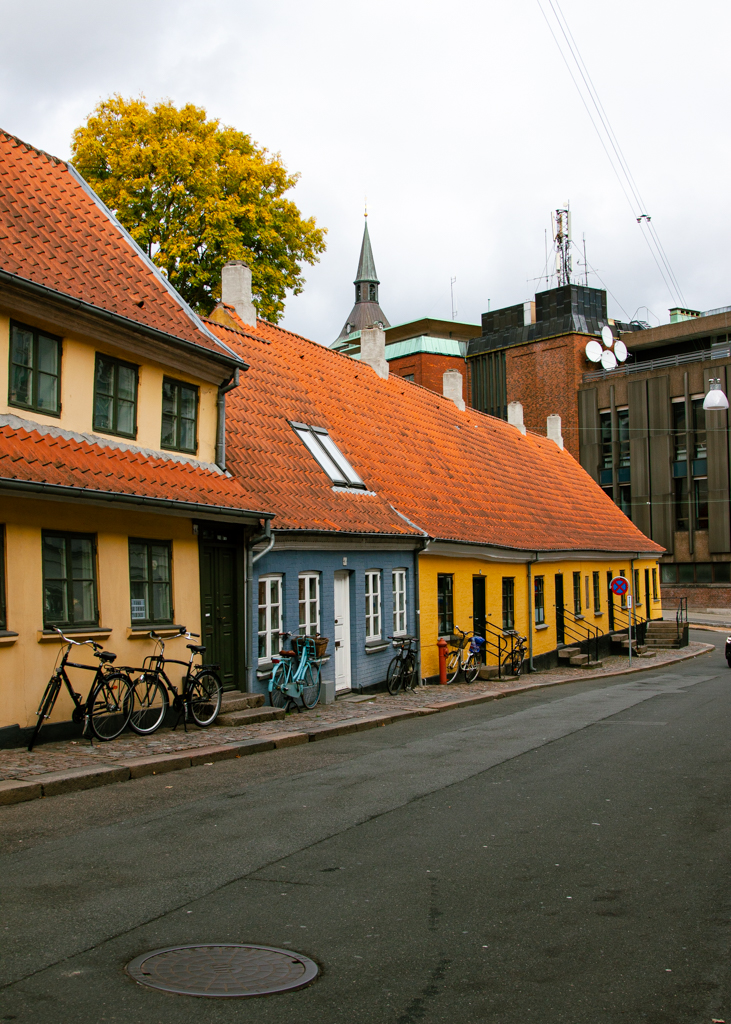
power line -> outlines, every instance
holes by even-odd
[[[686,305],[681,288],[650,216],[645,212],[647,208],[589,72],[580,52],[558,0],[546,0],[583,84],[583,90],[570,64],[563,47],[540,0],[536,1],[598,137],[635,219],[640,227],[644,238],[673,301],[682,305]],[[596,113],[591,110],[584,93],[586,93]]]

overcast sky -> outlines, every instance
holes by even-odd
[[[609,290],[609,316],[666,322],[673,301],[648,250],[535,0],[276,0],[106,0],[1,0],[0,127],[67,159],[71,134],[101,99],[114,92],[197,104],[281,156],[301,178],[291,198],[328,231],[327,252],[307,274],[305,292],[286,301],[285,327],[327,344],[338,334],[351,308],[366,194],[383,310],[393,324],[425,316],[451,318],[450,279],[454,277],[458,319],[478,324],[481,312],[532,298],[545,264],[544,237],[552,209],[571,201],[574,240],[586,236],[587,258]],[[731,5],[714,0],[561,0],[566,16],[690,307],[703,310],[731,304],[728,45]]]

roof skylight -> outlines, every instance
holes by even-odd
[[[313,456],[335,485],[365,489],[365,484],[338,448],[328,433],[324,428],[309,426],[297,423],[291,423],[292,427]]]

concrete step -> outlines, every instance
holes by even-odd
[[[596,661],[590,661],[586,667],[586,668],[591,669],[598,669],[603,668],[603,662],[601,659]]]
[[[676,649],[679,647],[679,643],[675,634],[670,638],[666,639],[662,639],[654,637],[647,637],[645,646],[649,649]]]
[[[497,678],[499,674],[499,666],[495,665],[490,665],[488,666],[482,666],[478,672],[478,679],[487,680]]]
[[[570,665],[578,667],[583,667],[588,665],[589,660],[589,656],[585,654],[578,653],[573,655],[570,659]]]
[[[638,654],[638,657],[643,659],[652,658],[656,657],[657,652],[653,650],[651,651],[645,649]]]
[[[638,645],[637,641],[633,638],[632,642],[632,646],[633,652],[642,653],[647,649],[645,645]],[[629,642],[630,641],[626,640],[622,643],[622,647],[628,651],[629,649]]]
[[[576,655],[580,654],[580,647],[564,647],[558,650],[558,658],[562,660],[570,660]]]
[[[252,708],[262,707],[265,702],[265,695],[260,693],[252,693],[235,690],[233,691],[224,691],[222,698],[221,714],[226,714]]]
[[[266,707],[256,707],[236,711],[229,713],[221,713],[216,720],[215,725],[231,727],[236,726],[243,726],[257,723],[273,721],[282,721],[285,717],[285,709]]]

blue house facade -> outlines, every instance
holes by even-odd
[[[275,533],[275,545],[253,564],[250,592],[255,651],[250,666],[249,691],[265,693],[273,656],[279,651],[281,633],[320,635],[330,639],[321,672],[323,681],[333,681],[337,695],[351,691],[361,692],[383,688],[388,664],[395,653],[387,637],[417,633],[416,551],[423,545],[416,538],[334,536],[330,538]]]

